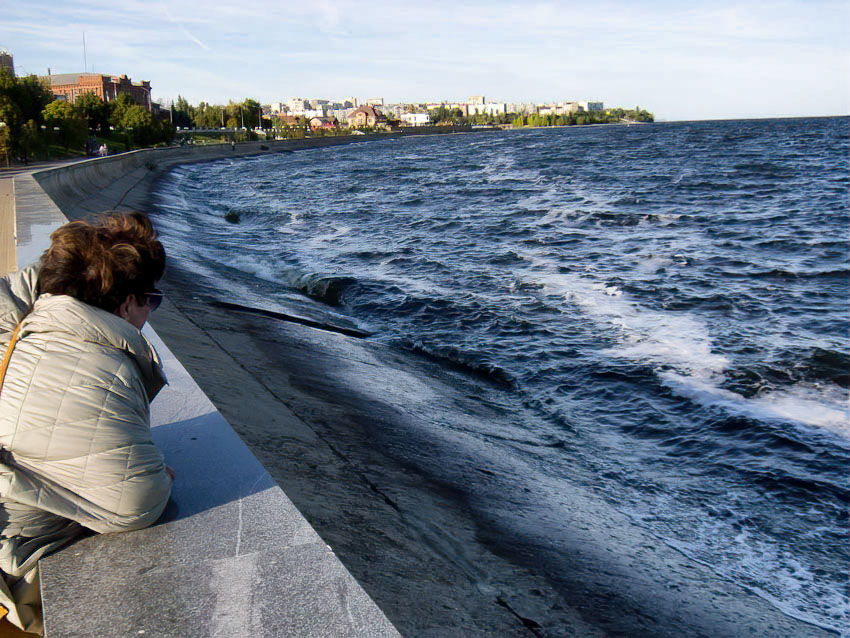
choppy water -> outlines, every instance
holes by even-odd
[[[709,122],[539,130],[395,140],[178,168],[161,188],[158,221],[170,253],[237,300],[259,290],[271,300],[297,288],[334,305],[376,332],[375,338],[460,364],[488,376],[517,407],[519,415],[511,432],[493,432],[482,422],[479,439],[505,449],[550,478],[553,492],[561,477],[585,475],[595,490],[667,543],[750,589],[791,615],[836,630],[848,626],[847,594],[850,434],[847,405],[850,362],[848,351],[848,162],[850,119],[823,119]],[[223,221],[228,210],[241,214],[238,226]]]

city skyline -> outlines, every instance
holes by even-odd
[[[655,113],[658,120],[844,115],[850,111],[850,10],[846,2],[702,3],[684,8],[672,2],[578,4],[569,2],[521,5],[497,1],[461,5],[444,4],[321,2],[283,8],[266,0],[255,1],[247,7],[190,1],[168,6],[136,0],[69,2],[35,0],[6,7],[0,29],[0,47],[12,52],[18,72],[39,74],[87,71],[117,74],[151,82],[154,100],[170,100],[182,94],[189,102],[224,102],[252,97],[268,104],[297,96],[308,98],[382,97],[388,102],[464,101],[475,93],[500,102],[557,102],[569,100],[599,100],[608,106],[643,107]]]

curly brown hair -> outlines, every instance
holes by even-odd
[[[63,225],[51,234],[51,245],[41,257],[38,288],[40,293],[67,295],[112,313],[132,294],[140,305],[145,302],[145,293],[153,291],[155,282],[162,277],[165,265],[165,252],[149,219],[140,212],[122,214],[113,213],[100,216],[92,222],[76,221]]]

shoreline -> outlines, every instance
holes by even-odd
[[[179,266],[169,270],[164,286],[169,303],[153,317],[152,325],[288,495],[402,633],[413,635],[664,636],[673,635],[735,636],[740,634],[818,636],[829,634],[790,619],[736,585],[718,581],[709,569],[680,555],[616,516],[589,494],[575,493],[575,527],[568,550],[574,570],[555,586],[546,572],[546,554],[532,544],[507,552],[499,528],[489,524],[455,485],[433,483],[421,467],[393,457],[393,436],[420,437],[424,454],[436,451],[451,459],[451,445],[433,438],[428,414],[412,414],[407,407],[420,394],[432,393],[435,402],[456,400],[452,377],[438,366],[370,342],[213,307]],[[79,208],[111,198],[123,208],[150,209],[162,171],[143,170],[129,188],[119,183],[75,205]],[[500,418],[495,412],[467,403],[477,418]],[[459,472],[479,471],[458,461]],[[387,387],[399,390],[389,399]]]

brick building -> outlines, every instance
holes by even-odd
[[[96,73],[73,73],[69,74],[54,74],[41,77],[47,81],[56,99],[63,99],[72,103],[79,97],[87,93],[94,93],[106,101],[113,101],[122,93],[128,94],[138,104],[153,112],[150,81],[132,82],[127,75],[117,76],[104,75]]]

